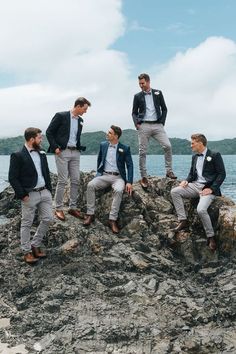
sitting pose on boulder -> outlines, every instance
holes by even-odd
[[[87,190],[87,214],[84,222],[84,226],[88,226],[93,222],[95,218],[94,214],[95,210],[95,191],[104,189],[111,186],[114,192],[114,196],[109,216],[109,224],[113,233],[118,233],[119,229],[117,223],[118,214],[124,189],[131,195],[132,194],[133,172],[133,163],[129,146],[120,143],[119,141],[122,131],[119,127],[112,125],[108,131],[107,136],[107,141],[101,142],[97,162],[97,175],[93,180],[88,183]],[[127,177],[126,174],[126,168],[127,170]]]
[[[226,176],[224,164],[220,152],[214,152],[207,148],[207,138],[202,134],[193,134],[191,137],[191,146],[192,150],[195,154],[193,155],[191,168],[187,179],[181,182],[179,186],[172,189],[171,192],[172,199],[176,210],[179,222],[177,226],[172,230],[175,232],[185,229],[188,225],[186,214],[183,201],[183,198],[200,198],[197,208],[198,214],[202,222],[208,241],[208,245],[211,250],[215,252],[216,246],[214,236],[214,232],[211,220],[207,210],[210,205],[216,196],[221,196],[220,186],[223,182]]]
[[[24,255],[24,260],[28,263],[35,263],[39,258],[47,256],[41,249],[41,243],[48,229],[49,225],[53,220],[51,188],[51,184],[49,170],[45,152],[40,149],[40,145],[42,141],[42,137],[41,130],[37,128],[27,128],[24,133],[25,139],[25,144],[22,150],[11,155],[9,173],[9,181],[15,192],[16,198],[21,200],[22,213],[20,233],[21,241],[21,245]],[[32,240],[30,240],[30,231],[34,218],[36,209],[38,210],[40,221],[40,223]]]

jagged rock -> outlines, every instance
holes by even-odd
[[[203,354],[236,352],[236,270],[235,247],[236,237],[235,226],[236,208],[234,203],[225,197],[217,198],[210,208],[210,214],[215,223],[218,251],[213,255],[206,246],[206,239],[196,211],[196,202],[185,201],[191,225],[189,232],[180,232],[176,238],[170,229],[177,220],[170,196],[170,189],[178,183],[165,178],[152,177],[147,193],[140,187],[139,183],[135,183],[133,197],[124,194],[121,209],[119,222],[121,229],[120,235],[113,235],[107,223],[112,196],[112,190],[97,193],[96,221],[88,228],[84,228],[81,221],[67,214],[64,224],[57,219],[51,227],[45,241],[48,257],[39,261],[35,266],[29,266],[23,262],[19,242],[20,216],[20,203],[14,199],[12,189],[8,188],[0,194],[0,213],[8,218],[8,222],[0,227],[0,352],[4,345],[10,353],[29,353],[56,354],[65,353],[128,354],[196,353]],[[94,177],[94,172],[89,174],[81,174],[78,203],[82,213],[86,213],[86,185]],[[54,189],[56,184],[56,177],[52,175]],[[37,215],[34,224],[34,230],[38,223]],[[66,199],[70,195],[67,188]]]

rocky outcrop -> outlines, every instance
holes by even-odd
[[[96,221],[88,229],[83,227],[82,222],[68,215],[65,223],[55,220],[45,240],[48,257],[32,267],[23,262],[19,245],[20,205],[13,198],[13,191],[9,188],[0,194],[0,211],[8,217],[9,221],[0,227],[0,347],[8,345],[9,351],[18,348],[16,352],[52,354],[69,353],[159,354],[171,353],[236,353],[236,268],[235,247],[236,237],[235,226],[236,205],[227,198],[217,198],[211,207],[210,212],[216,226],[217,252],[213,255],[206,246],[206,239],[197,215],[194,203],[185,202],[191,222],[190,232],[180,232],[175,238],[170,228],[177,222],[170,196],[170,190],[176,182],[169,179],[156,177],[151,179],[149,191],[144,192],[138,183],[134,185],[133,197],[124,194],[119,221],[122,230],[119,235],[112,234],[107,223],[112,195],[111,190],[97,194]],[[85,213],[85,192],[88,181],[92,178],[92,174],[81,174],[79,205]]]

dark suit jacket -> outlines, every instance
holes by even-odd
[[[145,95],[143,91],[142,91],[134,95],[132,114],[133,119],[135,126],[142,123],[146,112],[146,106]],[[156,110],[157,118],[158,123],[162,123],[164,126],[165,124],[167,113],[167,109],[162,92],[160,90],[152,89],[151,89],[154,105]]]
[[[17,199],[21,199],[28,195],[29,192],[36,186],[38,177],[36,169],[32,159],[28,151],[24,145],[23,150],[11,154],[9,172],[9,182],[13,188]],[[45,180],[45,185],[47,189],[51,192],[52,190],[48,165],[45,151],[40,153],[39,153],[41,161],[42,173]]]
[[[117,167],[123,180],[127,183],[133,183],[133,163],[131,154],[129,146],[122,144],[119,142],[118,144],[116,157],[117,163]],[[97,164],[97,169],[98,175],[102,175],[104,171],[105,161],[109,144],[109,142],[105,141],[100,144],[100,150],[98,155]],[[126,167],[127,169],[127,177],[126,174]]]
[[[218,152],[214,152],[209,149],[207,149],[207,151],[204,162],[202,175],[206,180],[207,181],[203,189],[206,188],[211,188],[214,194],[218,196],[222,195],[221,194],[220,187],[224,180],[226,176],[226,174],[223,160],[220,153]],[[198,157],[195,153],[192,158],[192,163],[190,171],[188,176],[186,180],[189,182],[192,182],[197,180],[197,172],[196,168],[197,158]]]
[[[58,147],[62,150],[66,149],[70,134],[70,128],[71,122],[70,115],[70,111],[65,111],[67,112],[60,112],[56,113],[54,117],[52,119],[46,131],[46,135],[50,145],[48,151],[49,152],[53,152],[53,154]],[[78,123],[77,142],[76,146],[78,150],[85,150],[85,148],[80,146],[80,138],[82,130],[83,124],[83,120],[80,116],[78,119]]]

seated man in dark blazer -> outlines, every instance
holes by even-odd
[[[39,258],[47,256],[41,249],[41,244],[50,224],[53,220],[52,206],[51,185],[49,170],[46,155],[40,147],[42,140],[41,130],[37,128],[27,128],[24,133],[25,139],[25,145],[22,150],[11,155],[9,173],[9,181],[15,192],[16,198],[21,200],[22,214],[20,234],[21,240],[21,247],[24,253],[24,260],[28,263],[35,263]],[[41,221],[31,242],[30,240],[30,230],[34,219],[36,208],[38,212]]]
[[[226,176],[224,164],[221,156],[219,152],[214,152],[207,148],[207,138],[202,134],[193,134],[191,137],[191,148],[195,153],[192,158],[191,168],[187,179],[181,182],[179,186],[172,189],[171,192],[172,199],[178,216],[179,224],[173,230],[175,233],[188,227],[187,219],[184,207],[183,198],[200,198],[197,208],[197,211],[202,222],[208,241],[208,246],[214,252],[216,248],[216,243],[214,237],[214,232],[210,217],[207,211],[208,208],[216,196],[220,196],[221,194],[220,187]]]
[[[97,162],[97,176],[92,181],[88,183],[87,190],[87,215],[84,222],[84,226],[89,226],[94,221],[95,203],[95,190],[104,189],[111,186],[114,192],[114,196],[109,216],[109,224],[113,232],[118,234],[119,230],[117,223],[118,214],[124,189],[131,195],[132,194],[133,172],[133,163],[129,146],[120,143],[119,141],[122,131],[119,127],[112,125],[108,131],[107,136],[107,141],[102,142],[100,145],[100,149]],[[126,173],[126,168],[127,170],[127,176]]]
[[[88,107],[92,104],[84,97],[79,97],[75,102],[71,111],[60,112],[56,113],[46,131],[46,135],[50,145],[48,151],[54,153],[58,176],[58,181],[55,196],[55,214],[58,219],[65,222],[65,215],[63,209],[64,190],[67,184],[68,178],[70,178],[70,197],[68,213],[76,218],[80,218],[80,213],[77,209],[78,186],[79,182],[80,162],[80,151],[84,151],[85,147],[81,146],[80,139],[83,126],[83,122],[82,115],[87,112]]]

